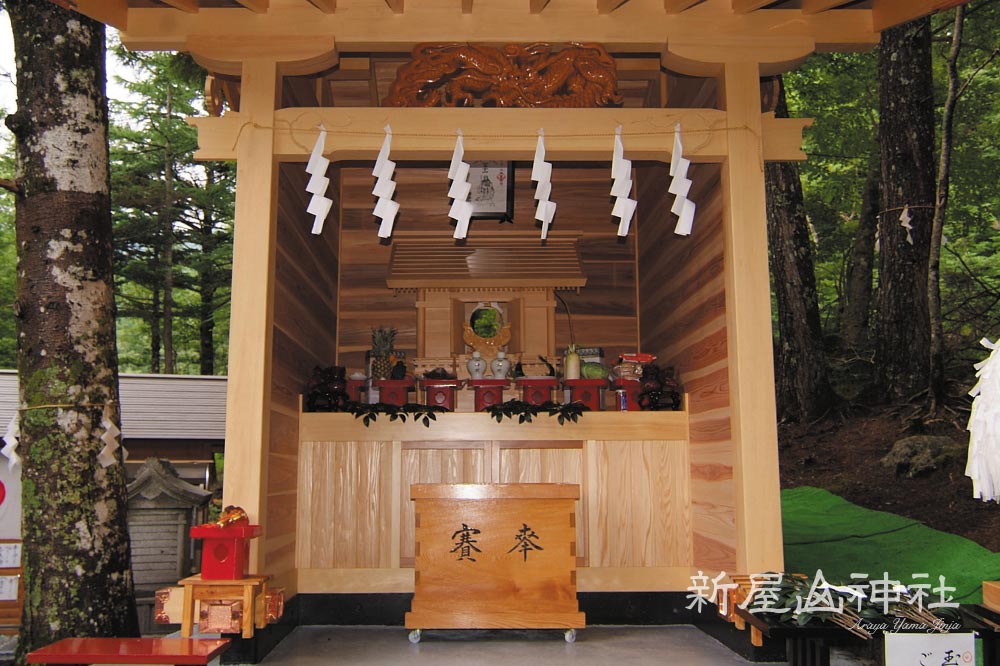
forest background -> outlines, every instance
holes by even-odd
[[[122,372],[197,374],[226,374],[234,173],[230,163],[194,163],[195,131],[184,122],[184,116],[202,114],[204,72],[185,55],[128,53],[112,42],[111,51],[128,66],[128,100],[112,100],[111,150],[119,359]],[[877,225],[879,217],[900,218],[902,210],[882,211],[879,135],[879,49],[861,54],[817,54],[783,78],[789,115],[816,118],[804,141],[809,160],[798,167],[804,216],[793,223],[802,227],[797,255],[812,257],[820,340],[822,368],[835,392],[849,404],[870,399],[879,375],[877,307],[880,286]],[[1000,243],[1000,77],[1000,1],[980,0],[965,7],[964,29],[954,68],[958,86],[953,122],[949,196],[945,213],[940,275],[944,376],[950,405],[961,414],[964,395],[973,384],[973,363],[985,357],[979,338],[1000,336],[1000,262],[996,258]],[[12,195],[0,193],[0,368],[15,368],[14,295],[16,256],[14,243]],[[934,145],[939,153],[949,80],[948,64],[955,29],[954,12],[945,12],[931,20],[933,86],[922,100],[904,100],[904,104],[932,104],[936,115]],[[775,292],[775,347],[779,384],[801,350],[784,342],[779,331],[780,293]],[[794,408],[795,397],[779,392],[779,414],[786,420],[814,419],[828,414]],[[0,172],[11,173],[12,150],[9,133],[4,130]],[[910,201],[915,225],[931,219],[919,209],[933,206],[933,201]]]

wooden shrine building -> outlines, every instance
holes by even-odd
[[[789,70],[815,51],[871,50],[883,29],[958,4],[957,0],[76,0],[57,0],[119,29],[130,49],[188,51],[208,69],[215,116],[195,118],[202,159],[236,160],[237,188],[227,411],[225,503],[242,505],[264,531],[253,543],[253,570],[269,573],[288,595],[413,592],[414,530],[410,485],[432,483],[570,483],[580,485],[576,527],[579,592],[683,592],[696,572],[756,573],[783,569],[763,161],[804,159],[800,138],[809,121],[762,114],[760,78]],[[545,417],[524,425],[469,411],[441,415],[430,427],[379,421],[367,427],[348,413],[302,413],[300,397],[315,365],[362,369],[372,326],[393,326],[407,358],[453,359],[460,370],[465,351],[448,329],[474,301],[499,301],[522,320],[510,352],[525,359],[560,353],[571,340],[604,350],[608,359],[639,349],[676,368],[687,398],[681,412],[593,412],[563,426]],[[384,104],[398,70],[421,43],[489,46],[550,44],[555,53],[570,43],[600,45],[614,58],[621,104],[610,108],[397,107]],[[475,219],[463,244],[451,239],[448,165],[461,129],[466,159],[513,162],[513,225]],[[389,125],[399,215],[390,242],[377,237],[372,169]],[[615,132],[619,126],[638,204],[628,235],[619,240],[608,193]],[[323,125],[332,208],[321,234],[312,236],[305,166]],[[530,171],[540,129],[552,167],[551,200],[558,204],[550,244],[539,241]],[[668,169],[679,124],[696,211],[690,236],[676,235]],[[488,283],[456,251],[535,262]],[[569,247],[577,262],[558,275],[543,274],[547,248]],[[477,67],[474,55],[458,48],[437,74]],[[393,263],[394,254],[428,258],[422,276]],[[440,297],[449,280],[472,295]],[[471,267],[448,278],[448,261]],[[554,299],[558,295],[569,305],[572,321]],[[492,76],[484,65],[469,80]]]

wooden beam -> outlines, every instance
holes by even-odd
[[[608,14],[612,12],[620,6],[629,0],[597,0],[597,8],[598,14]]]
[[[703,0],[664,0],[664,8],[667,14],[673,14],[680,13],[691,7],[705,1]]]
[[[801,7],[802,14],[814,14],[832,9],[849,3],[851,0],[802,0]]]
[[[549,4],[550,0],[530,0],[530,14],[537,14],[541,13],[544,8]]]
[[[462,0],[462,14],[471,14],[473,7],[473,0]]]
[[[200,6],[197,0],[161,0],[166,4],[176,9],[190,13],[196,13],[200,10]]]
[[[393,128],[392,159],[417,160],[451,159],[456,127],[462,127],[467,155],[470,159],[530,160],[534,154],[538,128],[545,127],[547,155],[556,160],[576,161],[609,160],[611,139],[618,124],[622,124],[627,156],[631,159],[668,161],[672,148],[674,124],[681,123],[685,134],[685,155],[696,162],[720,162],[726,157],[725,112],[712,109],[524,109],[450,108],[285,108],[276,112],[275,155],[281,161],[305,161],[315,141],[318,122],[328,127],[327,157],[334,160],[372,160],[384,138],[383,128],[388,122]],[[198,129],[199,148],[196,159],[232,160],[237,156],[234,147],[248,120],[239,113],[228,113],[220,117],[195,117],[187,120]],[[772,114],[763,116],[760,122],[764,129],[763,157],[769,161],[797,161],[806,158],[801,150],[802,131],[811,121],[807,119],[775,119]],[[341,135],[336,128],[350,128]]]
[[[276,61],[283,75],[303,75],[319,72],[333,67],[337,62],[338,56],[333,38],[328,35],[302,34],[296,35],[272,35],[266,39],[247,39],[215,34],[201,35],[195,34],[190,36],[181,50],[188,51],[197,62],[210,71],[230,75],[240,75],[243,61],[268,57]]]
[[[236,181],[237,187],[234,216],[240,229],[234,233],[231,306],[232,328],[229,341],[230,359],[226,417],[227,456],[233,481],[224,490],[225,501],[245,508],[253,521],[267,526],[267,468],[270,422],[271,370],[278,175],[278,167],[273,150],[275,101],[280,89],[279,65],[275,60],[257,59],[246,62],[241,73],[241,110],[238,116],[247,123],[234,144],[237,158]],[[252,570],[265,570],[260,544],[251,544]]]
[[[332,14],[336,11],[337,5],[337,0],[308,0],[312,5],[324,13]]]
[[[386,4],[392,12],[396,14],[400,14],[404,13],[405,5],[405,0],[385,0]]]
[[[811,40],[819,50],[869,50],[879,39],[872,31],[870,11],[862,10],[828,12],[818,15],[803,15],[799,9],[772,9],[740,15],[719,11],[719,2],[705,2],[664,21],[665,14],[659,2],[627,2],[609,15],[581,11],[577,2],[549,3],[540,14],[528,15],[529,3],[507,2],[477,3],[475,13],[465,16],[458,11],[458,1],[414,3],[404,14],[387,21],[390,14],[384,0],[367,0],[367,12],[339,11],[334,15],[320,14],[303,5],[299,11],[270,11],[265,22],[252,13],[220,9],[191,14],[141,7],[129,9],[129,30],[121,36],[127,47],[139,50],[184,50],[188,34],[225,34],[240,42],[266,42],[273,35],[332,35],[343,51],[366,52],[407,52],[420,41],[472,43],[601,42],[609,51],[625,53],[659,52],[670,42],[680,40],[695,44],[709,41],[716,44],[759,45],[766,51]],[[225,21],[221,26],[219,17],[224,11]]]
[[[254,13],[261,14],[267,13],[269,5],[269,0],[235,0],[242,6]]]
[[[125,30],[127,26],[128,5],[126,0],[51,0],[56,4],[67,9],[75,10],[79,13],[116,28],[121,31]]]
[[[733,468],[736,514],[736,571],[783,571],[775,397],[773,390],[760,390],[773,385],[773,364],[764,169],[761,140],[763,129],[760,108],[759,67],[754,61],[727,62],[720,87],[729,127],[738,128],[727,134],[727,156],[722,173],[725,310],[731,414],[730,430],[735,456]],[[698,235],[698,222],[696,217],[693,235]]]
[[[970,0],[874,0],[872,15],[873,29],[878,32],[886,29],[939,11],[943,11],[966,3]]]
[[[663,64],[673,71],[693,76],[711,77],[720,76],[722,71],[722,61],[738,62],[749,61],[760,63],[762,75],[773,75],[795,68],[807,57],[816,50],[817,44],[806,36],[776,40],[761,36],[734,36],[726,40],[704,39],[692,40],[682,37],[668,41],[667,48],[662,55]]]
[[[732,8],[734,13],[739,14],[746,14],[758,10],[775,1],[776,0],[732,0]]]

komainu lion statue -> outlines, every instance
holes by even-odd
[[[616,61],[598,44],[574,44],[554,53],[550,44],[537,43],[529,45],[507,45],[501,48],[456,44],[419,44],[413,50],[413,60],[400,68],[383,105],[406,107],[460,107],[477,106],[500,107],[542,107],[585,108],[619,106],[623,100],[617,89]]]

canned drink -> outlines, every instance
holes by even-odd
[[[628,404],[627,391],[619,388],[616,392],[618,411],[628,411]]]

